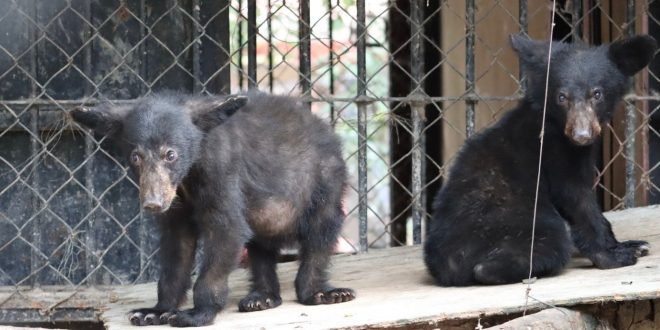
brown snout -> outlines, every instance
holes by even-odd
[[[176,195],[176,186],[171,181],[168,171],[163,166],[154,166],[140,171],[140,197],[142,208],[147,211],[154,213],[159,213],[167,211],[169,208]]]
[[[578,103],[568,111],[564,134],[575,144],[582,146],[588,145],[594,142],[599,136],[601,131],[601,127],[596,114],[592,107],[588,106],[583,103]]]

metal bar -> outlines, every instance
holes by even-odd
[[[367,251],[368,247],[367,226],[367,140],[367,130],[366,109],[367,103],[364,99],[366,95],[366,47],[365,38],[366,34],[365,15],[365,0],[357,0],[357,69],[358,73],[357,90],[357,96],[356,100],[358,113],[357,123],[358,129],[358,192],[359,204],[358,208],[359,228],[359,245],[361,251]]]
[[[139,72],[141,77],[148,77],[149,56],[142,56],[139,68]],[[139,15],[141,22],[145,22],[146,16],[146,0],[140,0],[139,3],[140,8]],[[145,95],[149,91],[151,90],[151,84],[139,84],[141,92],[141,95]],[[143,41],[138,47],[139,54],[147,54],[147,43]],[[139,34],[143,39],[147,32],[147,27],[143,24],[139,24]],[[98,90],[98,86],[94,86]],[[91,10],[90,13],[91,16]]]
[[[329,56],[328,60],[329,66],[329,93],[334,96],[335,90],[334,61],[334,41],[333,32],[334,24],[332,8],[333,10],[332,0],[327,0],[328,7],[327,8],[328,13],[329,49]],[[334,127],[335,119],[335,106],[333,102],[329,102],[330,112],[330,122]]]
[[[466,81],[465,85],[466,93],[468,96],[465,101],[466,103],[466,133],[468,138],[473,135],[475,131],[475,106],[477,101],[475,97],[468,97],[475,93],[474,87],[475,75],[474,47],[475,45],[475,0],[467,0],[466,3],[466,66]]]
[[[528,7],[527,0],[519,0],[519,20],[520,32],[526,34],[528,33],[528,23],[527,19],[528,13]]]
[[[239,81],[238,82],[239,89],[243,88],[244,77],[243,60],[243,33],[242,6],[243,0],[238,0],[238,25],[237,29],[238,41],[238,46],[239,50],[237,52],[237,56],[238,76]]]
[[[142,208],[139,208],[140,215],[139,224],[140,250],[144,251],[148,250],[149,243],[151,242],[152,229],[143,212]],[[92,265],[93,269],[98,273],[92,278],[93,284],[104,284],[103,273],[100,271],[103,261],[102,257],[97,250],[98,245],[95,238],[94,239],[95,245],[93,246],[95,255],[94,255],[96,263]],[[148,13],[147,0],[140,0],[140,20],[146,23]],[[89,222],[93,227],[95,237],[98,237],[99,233],[103,233],[102,224],[101,222],[95,222],[93,216],[90,216]],[[149,259],[147,255],[140,253],[140,268],[141,272],[150,265],[151,260]],[[143,77],[148,77],[148,60],[149,56],[145,56],[141,69],[143,72]],[[90,166],[90,185],[93,187],[89,190],[93,193],[95,192],[91,180],[96,177],[92,166]],[[140,25],[140,35],[142,38],[146,37],[149,32],[143,25]],[[144,48],[142,54],[146,53],[148,47],[140,45]],[[91,145],[91,148],[95,148],[95,145]]]
[[[311,67],[310,38],[311,34],[310,23],[310,9],[308,0],[301,0],[299,7],[299,25],[300,57],[299,69],[301,77],[300,78],[300,83],[302,90],[302,96],[311,96]],[[311,108],[309,102],[306,107]]]
[[[234,67],[231,63],[232,61],[230,34],[231,29],[229,20],[230,16],[231,0],[198,0],[200,4],[199,17],[202,30],[202,37],[200,41],[200,76],[202,77],[203,91],[223,94],[227,94],[231,93],[231,72]],[[236,22],[231,22],[232,26]]]
[[[575,41],[581,40],[582,34],[582,20],[583,22],[582,13],[582,1],[581,0],[572,2],[573,10],[571,17],[571,24],[572,28],[571,33],[572,40]]]
[[[527,0],[519,0],[519,20],[520,32],[526,35],[528,34],[528,7]],[[526,89],[526,82],[524,77],[523,66],[521,61],[517,61],[519,62],[519,72],[520,90],[523,91]]]
[[[248,34],[248,89],[257,89],[257,67],[256,52],[257,54],[256,43],[257,32],[256,23],[256,0],[248,0],[248,22],[247,26]]]
[[[85,269],[86,275],[93,274],[96,264],[96,259],[94,253],[96,249],[96,229],[94,216],[88,216],[86,226],[87,224],[85,239]],[[95,142],[88,135],[84,134],[84,141],[85,147],[84,152],[86,161],[84,165],[84,184],[86,189],[94,194],[94,160],[92,156],[95,148]],[[84,51],[84,71],[87,76],[93,76],[92,71],[92,47],[86,47]],[[83,14],[88,21],[92,22],[91,11],[91,2],[85,2]],[[96,277],[92,276],[88,276],[87,285],[91,285],[96,284]],[[88,37],[94,34],[93,29],[90,27],[86,32]],[[85,96],[92,95],[87,84],[86,84]],[[90,209],[94,208],[93,201]]]
[[[201,82],[202,81],[200,60],[201,36],[204,33],[203,28],[200,24],[201,23],[200,16],[200,0],[192,0],[192,15],[195,22],[191,23],[192,24],[193,36],[192,40],[193,46],[192,50],[193,52],[193,64],[192,62],[193,70],[193,80],[192,89],[195,94],[200,93],[204,88]]]
[[[39,136],[38,124],[39,120],[39,107],[33,105],[28,109],[30,116],[29,129],[33,134],[30,135],[30,150],[33,161],[31,166],[32,176],[28,179],[32,187],[39,187],[39,176],[38,165],[42,160],[38,155],[40,147],[39,141],[33,136]],[[34,287],[39,287],[38,271],[43,261],[37,252],[36,253],[32,247],[31,252],[31,257],[30,278],[27,282]],[[38,212],[31,217],[35,217],[34,222],[31,240],[32,245],[37,248],[41,248],[42,235],[41,234],[42,227],[40,224]],[[34,77],[38,77],[38,59],[40,48],[37,44],[34,51],[29,58],[29,66],[30,74]],[[36,42],[37,36],[37,31],[30,26],[28,29],[29,38],[32,42]],[[38,94],[38,88],[36,84],[32,82],[30,94],[32,98],[36,98]],[[34,196],[32,199],[32,206],[33,210],[38,210],[39,206],[38,197]],[[36,1],[31,4],[30,8],[33,12],[33,17],[37,18],[37,3]]]
[[[20,105],[24,106],[31,105],[40,105],[44,111],[49,111],[49,109],[58,108],[52,104],[56,103],[60,106],[71,106],[86,105],[91,106],[99,104],[101,100],[92,98],[82,100],[49,100],[33,99],[11,100],[0,100],[0,105],[8,105],[6,106]],[[423,100],[428,102],[461,101],[467,98],[473,98],[485,101],[517,101],[522,98],[518,96],[498,96],[473,94],[469,96],[424,96]],[[351,102],[355,99],[351,97],[339,97],[329,96],[324,98],[308,97],[301,97],[304,102]],[[376,102],[405,102],[409,101],[408,96],[402,97],[379,97],[365,96],[364,100],[371,103]],[[660,101],[660,95],[656,96],[638,96],[632,95],[625,98],[628,100],[641,100]],[[135,100],[110,99],[102,100],[115,104],[134,104]],[[0,108],[0,115],[4,111]]]
[[[273,74],[274,64],[273,58],[272,27],[272,5],[271,0],[268,0],[268,14],[267,18],[268,40],[268,72],[269,92],[273,93],[273,86],[274,78]]]
[[[422,188],[423,146],[421,143],[423,128],[423,121],[425,109],[425,104],[420,98],[423,94],[424,58],[424,44],[422,39],[423,27],[423,9],[425,0],[415,0],[410,3],[411,20],[410,24],[411,38],[410,56],[411,62],[412,85],[410,99],[414,100],[411,104],[412,130],[413,141],[411,161],[412,165],[412,192],[413,196],[412,203],[412,222],[413,244],[421,244],[421,232],[422,220],[424,216],[424,209],[422,203],[424,198]]]
[[[636,194],[635,189],[635,161],[636,155],[635,144],[636,140],[635,131],[637,121],[635,104],[632,102],[626,102],[625,150],[625,186],[624,207],[629,208],[634,207]],[[635,26],[634,22],[635,16],[635,0],[628,0],[627,5],[627,25],[626,34],[632,37],[635,33]]]

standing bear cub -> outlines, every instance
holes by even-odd
[[[531,236],[540,146],[540,134],[544,102],[549,43],[531,40],[519,35],[511,37],[512,48],[517,52],[528,83],[524,99],[493,126],[468,140],[459,152],[447,180],[434,201],[434,210],[424,248],[425,260],[428,269],[439,285],[448,286],[513,283],[529,277]],[[547,101],[547,109],[533,254],[532,276],[540,277],[558,274],[569,260],[574,246],[598,268],[605,269],[631,265],[648,252],[647,241],[618,241],[612,232],[610,223],[601,213],[593,188],[596,175],[595,158],[598,150],[597,143],[602,129],[611,120],[616,106],[630,88],[630,77],[650,63],[657,46],[656,41],[648,36],[636,36],[607,45],[592,47],[582,44],[552,43]]]
[[[173,326],[199,326],[211,323],[218,312],[225,307],[228,293],[228,276],[236,266],[243,248],[247,246],[252,282],[251,292],[239,302],[239,310],[246,312],[274,308],[282,303],[276,271],[276,262],[280,248],[298,243],[300,264],[295,284],[298,301],[308,305],[339,303],[353,300],[356,294],[349,288],[335,288],[328,283],[326,270],[343,221],[341,202],[346,173],[339,140],[328,125],[312,114],[294,99],[257,93],[225,97],[195,97],[169,93],[143,98],[133,105],[101,105],[93,109],[77,108],[70,113],[74,120],[100,134],[112,136],[123,148],[139,179],[140,201],[144,209],[159,215],[161,268],[158,284],[158,301],[155,307],[133,310],[128,316],[133,325],[154,325],[168,323]],[[199,273],[193,289],[194,309],[178,310],[190,286],[195,253],[199,247],[201,256]]]

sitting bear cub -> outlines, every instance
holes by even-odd
[[[524,99],[493,126],[467,140],[458,155],[446,181],[434,201],[434,210],[424,247],[425,263],[438,285],[461,286],[476,284],[498,284],[519,282],[529,276],[531,238],[540,144],[540,134],[544,102],[549,42],[530,40],[518,34],[511,38],[511,45],[518,55],[528,83]],[[612,232],[610,223],[601,213],[593,188],[596,175],[595,160],[600,131],[611,120],[616,106],[630,87],[630,77],[650,63],[657,46],[656,41],[648,36],[637,36],[598,47],[553,41],[550,62],[546,120],[533,255],[532,276],[540,277],[558,274],[569,260],[574,246],[597,267],[603,269],[620,267],[635,264],[637,258],[648,253],[647,241],[618,241]]]
[[[347,177],[339,140],[330,127],[294,99],[257,93],[227,97],[197,97],[168,93],[147,97],[132,105],[101,105],[93,109],[79,108],[70,113],[73,119],[101,134],[111,136],[122,146],[139,179],[140,201],[143,208],[159,215],[161,268],[158,284],[158,301],[155,307],[135,310],[128,315],[133,325],[169,324],[175,326],[199,326],[211,323],[218,312],[225,307],[228,293],[228,276],[238,263],[242,249],[246,244],[252,278],[251,292],[239,302],[239,310],[246,312],[274,308],[282,303],[276,271],[276,262],[280,248],[298,243],[300,266],[295,282],[297,298],[303,304],[328,304],[348,301],[356,297],[352,289],[335,288],[328,283],[326,270],[343,221],[341,198]],[[201,249],[199,274],[193,287],[194,309],[178,310],[191,284],[191,274],[197,249]]]

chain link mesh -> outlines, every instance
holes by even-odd
[[[328,120],[342,139],[350,176],[344,204],[347,217],[339,251],[348,252],[410,243],[423,230],[414,225],[415,211],[421,211],[421,223],[430,216],[431,198],[437,190],[454,155],[468,134],[491,124],[523,95],[517,62],[508,45],[507,35],[523,31],[536,38],[548,37],[550,11],[547,1],[372,1],[334,0],[307,2],[274,0],[218,1],[190,0],[166,1],[0,0],[0,219],[0,309],[32,305],[50,311],[87,286],[131,284],[154,280],[158,273],[155,220],[139,211],[137,182],[109,140],[94,135],[71,122],[66,114],[74,106],[105,101],[122,103],[167,88],[198,93],[231,93],[254,87],[279,94],[302,95],[316,114]],[[636,87],[605,133],[596,186],[604,209],[616,209],[660,202],[660,103],[655,91],[660,85],[657,63],[636,78]],[[624,4],[596,1],[585,9],[579,1],[560,1],[555,35],[568,41],[609,42],[638,31],[660,35],[660,8],[656,1],[633,1],[632,15]],[[53,286],[71,293],[46,304],[28,295],[33,290]],[[412,23],[411,12],[421,9],[420,24]],[[423,66],[421,77],[413,74],[415,64]],[[410,48],[417,35],[422,48]],[[364,132],[357,118],[366,118]],[[422,179],[416,189],[413,184],[416,176]],[[359,172],[360,164],[366,164],[366,171]],[[364,22],[358,13],[364,7]],[[410,110],[421,111],[417,117]]]

